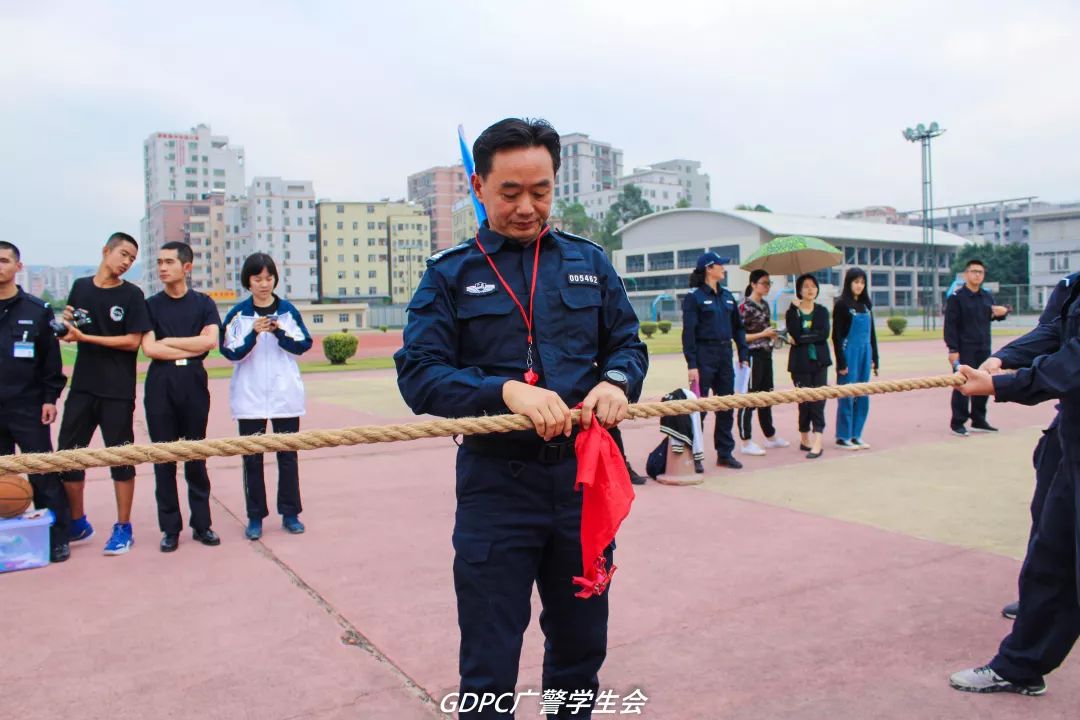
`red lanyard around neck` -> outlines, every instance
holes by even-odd
[[[534,261],[529,298],[529,308],[527,312],[483,246],[478,232],[476,238],[476,244],[486,259],[500,282],[519,310],[527,329],[527,348],[525,380],[529,385],[534,385],[539,381],[539,376],[533,369],[533,359],[532,354],[534,342],[533,329],[533,316],[535,291],[537,282],[541,240],[548,234],[550,227],[545,225],[540,232],[535,241]]]

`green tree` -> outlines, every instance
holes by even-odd
[[[752,206],[748,204],[740,204],[742,203],[736,205],[734,209],[737,210],[749,211],[766,212],[771,213],[772,211],[768,207],[761,204],[757,204]]]
[[[986,266],[987,274],[985,279],[1005,285],[1024,285],[1029,284],[1028,245],[1020,243],[997,245],[987,243],[980,245],[967,244],[958,252],[952,268],[953,272],[962,272],[967,262],[972,259],[981,260]]]
[[[568,231],[574,234],[589,237],[594,233],[596,226],[596,221],[589,217],[585,208],[580,202],[569,203],[565,200],[559,200],[556,206],[556,215],[561,219],[563,227]]]
[[[680,198],[677,202],[674,207],[677,209],[681,209],[690,208],[691,206],[690,202],[685,198]]]
[[[623,187],[618,197],[605,215],[597,233],[597,241],[602,243],[609,253],[621,248],[621,237],[615,234],[616,230],[622,226],[634,220],[654,212],[653,208],[644,197],[640,188],[633,184],[629,184]]]

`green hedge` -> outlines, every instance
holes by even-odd
[[[662,320],[657,323],[659,331],[663,334],[667,334],[671,330],[672,326],[672,322],[668,320]]]
[[[647,338],[651,338],[658,328],[658,323],[651,321],[644,321],[640,323],[640,332]]]
[[[329,334],[323,340],[323,347],[324,353],[328,361],[334,365],[340,365],[345,364],[347,360],[356,354],[358,346],[358,338],[345,332]]]
[[[908,323],[907,318],[900,316],[892,316],[887,319],[887,326],[892,333],[898,336],[902,334],[906,328]]]

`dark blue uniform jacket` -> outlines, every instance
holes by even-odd
[[[434,255],[409,305],[403,347],[395,355],[399,388],[407,404],[417,413],[451,417],[507,413],[501,389],[507,380],[522,380],[526,369],[527,331],[520,311],[473,240]],[[538,386],[553,390],[571,407],[581,402],[606,370],[620,370],[628,376],[630,401],[637,401],[648,365],[647,348],[638,336],[638,322],[620,279],[601,248],[589,241],[555,229],[542,239],[534,308],[534,368],[540,377]],[[525,247],[483,226],[478,238],[527,312],[535,246]]]
[[[0,402],[17,401],[38,404],[55,404],[67,382],[63,373],[59,343],[49,324],[55,315],[43,300],[19,290],[13,301],[0,316]],[[15,342],[25,342],[33,344],[33,357],[15,357]]]
[[[699,346],[706,343],[729,343],[734,340],[736,344],[739,360],[747,363],[749,353],[745,330],[738,308],[738,304],[730,291],[719,285],[715,293],[706,283],[684,296],[682,309],[683,317],[682,341],[684,356],[690,369],[697,369],[699,365],[698,358]]]

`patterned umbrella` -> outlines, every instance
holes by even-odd
[[[741,265],[742,269],[749,271],[763,269],[771,275],[798,275],[831,267],[841,263],[843,255],[839,249],[818,238],[803,236],[788,236],[776,238],[758,249]]]

